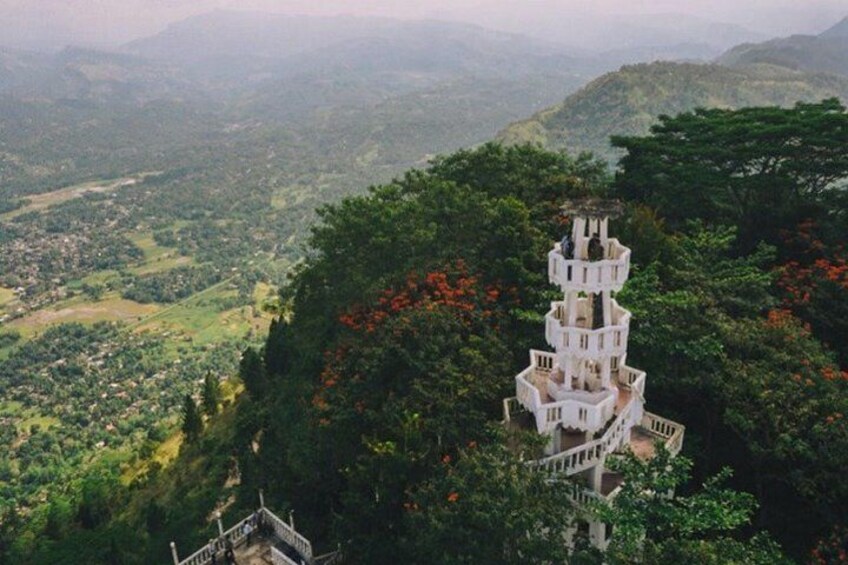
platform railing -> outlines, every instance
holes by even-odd
[[[551,282],[559,285],[563,291],[573,290],[591,292],[610,290],[617,291],[621,289],[629,276],[630,260],[630,249],[620,244],[616,238],[609,241],[603,260],[591,261],[579,259],[567,259],[563,256],[558,243],[549,253],[549,278]]]
[[[546,471],[554,473],[563,473],[568,476],[587,470],[599,463],[604,456],[618,450],[629,428],[628,423],[633,402],[631,401],[616,418],[604,434],[598,439],[590,441],[557,454],[536,461],[535,465]]]
[[[313,553],[310,541],[294,530],[292,526],[278,517],[266,508],[262,506],[257,512],[266,525],[272,529],[276,537],[294,548],[309,564],[312,560]],[[249,517],[242,520],[216,537],[213,543],[216,555],[224,551],[228,543],[237,549],[247,539],[244,530],[244,524],[252,519]],[[175,565],[206,565],[212,562],[212,549],[208,544],[188,557],[182,560],[177,559],[176,546],[172,542],[171,547]],[[290,560],[282,563],[295,563]],[[277,552],[282,556],[288,558],[281,552]],[[299,562],[294,565],[301,565]]]
[[[649,412],[645,412],[640,423],[640,427],[648,431],[652,434],[664,440],[666,448],[673,455],[678,454],[682,448],[682,445],[685,432],[685,426],[681,424]]]
[[[290,545],[302,555],[308,561],[312,561],[313,553],[311,542],[303,536],[294,530],[292,526],[275,515],[266,509],[263,509],[265,512],[266,523],[271,526],[278,538]]]
[[[613,318],[614,324],[595,329],[590,329],[566,325],[564,321],[567,314],[567,308],[560,303],[554,303],[551,310],[545,315],[545,334],[547,343],[559,352],[565,352],[579,357],[603,355],[622,355],[626,353],[629,333],[630,312],[614,303],[615,314]]]
[[[621,386],[628,389],[632,392],[636,392],[638,396],[644,403],[644,397],[646,381],[646,372],[638,370],[622,364],[619,369],[619,374],[618,381]]]
[[[299,563],[293,560],[281,551],[275,547],[271,547],[271,556],[273,565],[304,565],[301,563]]]

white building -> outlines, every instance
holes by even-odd
[[[597,200],[568,202],[562,210],[572,221],[572,233],[547,254],[549,279],[563,290],[563,300],[553,303],[545,318],[545,339],[554,352],[530,350],[530,366],[516,376],[516,396],[504,401],[505,422],[509,426],[532,429],[548,438],[546,456],[535,462],[544,471],[575,478],[586,488],[575,491],[573,498],[578,507],[592,497],[613,498],[623,479],[606,468],[606,461],[611,454],[629,449],[642,458],[651,458],[655,452],[655,441],[661,440],[672,454],[677,454],[682,446],[684,426],[645,411],[646,373],[627,365],[627,347],[631,314],[613,299],[628,278],[631,251],[608,234],[609,219],[620,213],[621,204]],[[587,517],[589,541],[597,547],[606,548],[610,534],[604,524]]]

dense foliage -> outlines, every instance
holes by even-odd
[[[221,280],[221,274],[219,270],[208,265],[203,267],[178,267],[162,272],[138,277],[127,283],[121,295],[140,303],[149,303],[153,302],[168,303],[179,301],[215,284]]]
[[[264,487],[279,507],[294,506],[300,514],[300,523],[315,540],[342,540],[347,557],[355,562],[419,561],[421,554],[443,562],[512,561],[518,550],[538,561],[555,559],[563,547],[544,537],[550,529],[539,527],[541,539],[516,540],[502,524],[565,522],[577,517],[550,511],[548,505],[569,488],[538,496],[521,473],[504,476],[498,469],[512,469],[511,455],[496,448],[503,439],[487,432],[488,423],[500,417],[501,399],[511,393],[511,376],[525,364],[526,348],[534,343],[544,303],[555,295],[542,280],[547,243],[562,231],[556,208],[563,198],[604,186],[603,166],[584,158],[577,160],[525,146],[509,148],[491,145],[437,160],[428,171],[412,173],[390,185],[373,188],[370,195],[325,208],[312,240],[314,252],[295,276],[286,294],[293,316],[289,323],[277,323],[264,353],[281,369],[267,371],[271,395],[251,395],[240,436],[246,445],[261,437],[259,450],[240,449],[240,467],[247,470],[246,483]],[[728,254],[733,232],[712,233],[699,228],[689,240],[669,237],[646,214],[624,227],[638,239],[664,242],[663,262],[685,263],[701,252],[728,263],[720,278],[701,281],[720,296],[736,276],[760,281],[743,297],[728,296],[716,307],[743,313],[745,300],[767,300],[770,277],[759,270],[769,252],[738,260]],[[712,504],[717,525],[667,534],[694,555],[719,551],[700,542],[717,530],[728,531],[746,523],[753,508],[752,497],[740,497],[740,510],[714,502],[724,494],[709,490],[692,501],[694,523],[702,505]],[[769,542],[761,538],[739,542],[738,555],[780,555]],[[486,490],[525,500],[524,514],[508,513]],[[245,375],[260,375],[255,354],[247,352],[242,365]],[[472,542],[482,529],[489,544]],[[637,518],[621,517],[622,529]],[[475,475],[489,475],[489,481],[473,480]],[[749,315],[765,313],[757,306]]]
[[[571,485],[547,482],[519,462],[516,453],[530,456],[538,446],[529,437],[505,437],[490,427],[500,416],[502,398],[511,394],[512,376],[526,364],[526,349],[539,343],[541,314],[556,293],[544,282],[545,252],[564,230],[556,210],[563,198],[606,190],[604,164],[526,146],[508,148],[491,144],[435,160],[431,167],[321,210],[309,253],[282,294],[284,316],[273,324],[263,351],[245,350],[239,371],[246,390],[235,408],[217,415],[183,454],[214,465],[219,487],[235,459],[240,472],[235,509],[249,507],[259,487],[274,510],[297,509],[299,527],[322,548],[341,543],[350,562],[514,563],[518,555],[537,563],[565,559],[555,529],[579,519],[562,499]],[[651,178],[655,160],[626,159],[612,189],[628,201],[628,213],[613,229],[634,251],[633,276],[619,300],[634,312],[629,363],[648,370],[650,409],[686,423],[685,457],[669,461],[663,453],[650,464],[627,458],[619,463],[626,480],[615,504],[594,509],[618,532],[606,556],[583,547],[573,556],[574,562],[731,563],[781,563],[791,559],[827,559],[842,540],[848,497],[840,475],[848,460],[848,374],[842,364],[844,345],[825,338],[839,323],[837,306],[845,301],[843,250],[845,209],[837,174],[815,189],[792,192],[807,217],[788,216],[780,199],[759,198],[760,214],[774,220],[767,231],[750,229],[748,217],[728,209],[723,188],[739,179],[733,170],[716,168],[695,188],[687,181],[721,143],[726,121],[760,120],[762,112],[698,113],[699,131],[713,131],[707,140],[692,136],[675,146],[631,139],[633,147],[650,145],[656,152],[684,152],[692,158],[662,172],[664,190],[680,192],[674,205],[692,207],[672,216],[651,194],[631,190],[633,179]],[[209,482],[193,500],[194,518],[185,520],[156,509],[168,499],[159,486],[171,481],[168,471],[142,485],[150,510],[99,520],[80,513],[73,533],[56,541],[55,550],[86,532],[146,525],[135,539],[149,555],[166,555],[160,531],[192,544],[203,538],[204,518],[218,501]],[[842,107],[829,102],[787,110],[786,119],[804,131],[824,113],[841,120]],[[770,195],[764,178],[749,175],[750,186]],[[97,517],[96,489],[83,498]],[[216,429],[217,420],[229,422],[226,435]],[[183,478],[193,464],[172,471]],[[679,493],[673,500],[660,495],[672,489]],[[690,473],[701,488],[686,483]]]
[[[649,137],[613,138],[613,145],[625,149],[628,153],[620,162],[621,172],[617,186],[621,194],[629,199],[650,204],[677,230],[688,220],[698,218],[714,223],[738,226],[743,245],[762,240],[776,244],[781,230],[791,229],[805,219],[829,216],[826,197],[836,182],[848,178],[848,115],[838,100],[832,99],[816,104],[798,104],[793,109],[771,108],[746,108],[741,110],[701,109],[674,117],[662,116]]]

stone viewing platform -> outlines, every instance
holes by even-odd
[[[226,565],[233,562],[239,565],[331,565],[341,561],[341,553],[337,551],[314,557],[311,542],[295,530],[293,516],[289,515],[289,520],[285,521],[264,506],[264,501],[260,492],[260,509],[240,520],[231,528],[224,530],[220,514],[217,515],[218,537],[186,558],[180,560],[175,542],[171,542],[171,550],[174,565]]]

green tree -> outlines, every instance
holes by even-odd
[[[267,373],[273,376],[279,376],[284,374],[289,370],[288,353],[286,350],[288,325],[282,318],[272,320],[266,342],[264,352],[264,361]]]
[[[754,254],[737,256],[732,251],[734,229],[703,230],[699,225],[688,225],[689,234],[673,236],[669,258],[638,270],[618,299],[633,311],[628,362],[649,372],[652,390],[651,401],[659,412],[684,421],[688,429],[685,449],[697,459],[696,474],[700,480],[728,465],[734,469],[733,486],[756,494],[758,507],[754,523],[769,530],[792,555],[800,555],[834,523],[844,523],[846,492],[836,470],[848,464],[845,414],[848,383],[819,342],[771,296],[773,274],[764,269],[770,262],[771,251],[764,248]],[[801,524],[791,518],[801,513],[809,518]]]
[[[564,563],[569,561],[569,552],[562,538],[563,530],[575,520],[574,508],[568,496],[570,490],[566,485],[550,484],[547,476],[528,466],[507,450],[503,442],[498,441],[482,446],[467,446],[457,452],[455,461],[448,458],[438,467],[432,478],[414,490],[404,506],[407,535],[401,542],[406,559],[412,562],[455,564],[482,563]]]
[[[203,422],[197,406],[191,395],[187,394],[184,398],[182,418],[182,425],[181,430],[185,437],[187,443],[194,443],[199,437],[203,428]]]
[[[259,398],[268,390],[268,380],[262,358],[256,350],[249,347],[244,352],[241,359],[239,369],[239,375],[243,382],[248,393],[255,399]]]
[[[44,530],[46,535],[50,538],[56,540],[65,537],[73,525],[74,509],[70,501],[61,496],[55,496],[50,502],[48,507],[47,518]]]
[[[663,116],[647,137],[613,137],[612,144],[626,150],[616,180],[616,188],[623,197],[653,206],[675,229],[691,218],[739,226],[742,246],[750,250],[760,239],[776,243],[781,228],[797,225],[804,217],[825,217],[820,201],[838,182],[848,177],[848,112],[835,98],[815,104],[800,103],[790,109],[771,107],[734,110],[700,109],[673,117]]]
[[[89,472],[81,481],[79,489],[79,502],[77,510],[78,519],[84,528],[93,529],[106,522],[112,515],[115,509],[116,498],[122,491],[119,480],[114,471],[106,468]]]
[[[762,535],[747,541],[738,541],[738,530],[748,525],[756,505],[754,497],[722,486],[732,472],[727,468],[706,480],[701,489],[688,494],[678,492],[674,497],[668,494],[680,490],[689,478],[691,461],[684,457],[672,457],[661,446],[655,458],[644,462],[632,454],[611,460],[610,465],[625,477],[620,491],[611,503],[596,504],[597,516],[612,527],[613,534],[603,562],[614,564],[641,561],[646,563],[667,564],[686,562],[736,564],[767,564],[790,563],[781,553],[778,546]]]
[[[217,376],[210,371],[206,375],[204,381],[204,386],[202,390],[202,406],[203,410],[207,415],[211,416],[217,413],[221,398],[220,382]]]

